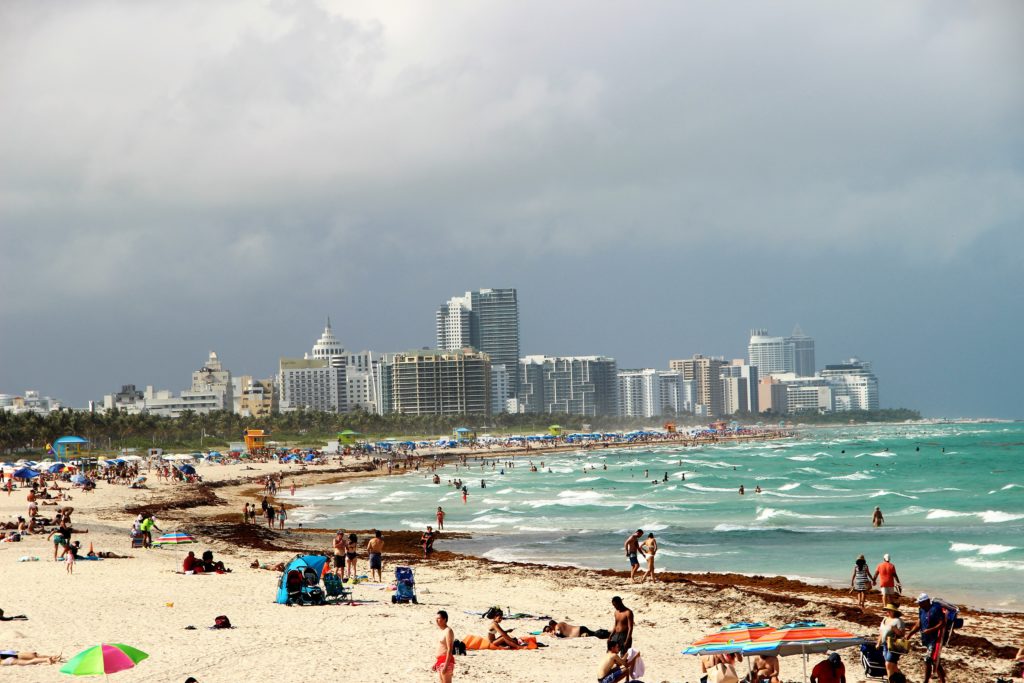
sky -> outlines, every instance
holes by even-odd
[[[80,408],[127,383],[181,391],[213,349],[233,374],[273,375],[279,358],[308,352],[330,315],[338,338],[351,350],[399,351],[434,344],[434,312],[449,297],[487,286],[519,289],[523,354],[614,356],[622,367],[659,367],[694,353],[744,358],[751,327],[787,335],[797,323],[816,340],[818,366],[856,356],[874,363],[883,407],[911,407],[931,417],[978,416],[1024,418],[1020,349],[1024,320],[1024,2],[653,2],[630,5],[589,1],[481,3],[245,1],[83,2],[7,2],[0,13],[0,393],[40,392]]]

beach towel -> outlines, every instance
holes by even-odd
[[[467,650],[508,650],[510,649],[496,646],[485,637],[470,635],[465,637],[462,641]],[[530,650],[537,649],[538,645],[535,637],[530,637],[521,639],[525,646],[525,648]]]

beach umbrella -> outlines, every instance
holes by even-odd
[[[62,463],[56,463],[50,466],[46,469],[50,473],[58,473],[62,471],[66,468],[66,465]]]
[[[848,647],[858,646],[868,640],[839,629],[828,627],[820,622],[800,621],[784,625],[744,645],[741,651],[744,655],[751,654],[767,654],[779,656],[802,655],[804,680],[807,681],[807,660],[809,654],[820,653]]]
[[[23,467],[16,470],[12,473],[13,478],[24,479],[29,479],[33,478],[38,477],[40,473],[27,467]]]
[[[71,482],[75,484],[84,484],[88,482],[88,478],[85,475],[79,474],[71,477]]]
[[[197,474],[194,466],[186,464],[178,467],[179,471],[184,474],[191,475]]]
[[[185,532],[171,532],[164,534],[157,539],[153,541],[153,545],[172,545],[196,543],[196,540],[189,534]]]
[[[739,622],[724,627],[718,631],[704,636],[697,640],[682,653],[690,655],[700,655],[717,653],[740,652],[743,646],[775,630],[774,628],[763,622]]]
[[[133,668],[136,664],[149,657],[147,653],[123,644],[102,644],[83,651],[75,656],[60,668],[60,672],[77,676],[88,676],[105,675]]]

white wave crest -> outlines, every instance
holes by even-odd
[[[1010,546],[995,544],[978,545],[965,543],[959,543],[953,542],[950,547],[950,551],[955,553],[970,552],[975,552],[980,555],[991,555],[1002,554],[1017,549],[1017,546]]]
[[[1024,571],[1024,561],[1004,560],[984,560],[972,557],[965,557],[956,559],[956,564],[973,569],[986,570],[1007,570]]]

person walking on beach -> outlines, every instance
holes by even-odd
[[[859,608],[864,612],[867,591],[873,586],[873,581],[866,560],[862,554],[857,559],[851,577],[851,591],[857,593]]]
[[[435,619],[435,623],[442,633],[438,643],[437,658],[431,670],[439,673],[439,683],[451,683],[453,678],[454,664],[453,646],[454,640],[453,630],[448,625],[448,613],[444,610],[438,610]]]
[[[886,604],[883,610],[885,615],[879,627],[879,635],[876,642],[876,648],[882,652],[887,676],[891,679],[893,674],[900,671],[898,663],[903,650],[897,652],[892,649],[895,645],[895,640],[904,638],[906,631],[905,624],[901,618],[902,614],[895,604]]]
[[[879,506],[875,507],[872,517],[872,523],[875,528],[879,528],[883,526],[885,520],[881,510]]]
[[[919,619],[907,633],[908,638],[918,631],[921,635],[921,641],[927,650],[924,659],[925,668],[924,683],[928,683],[934,671],[940,683],[946,683],[946,673],[940,658],[942,638],[946,623],[945,614],[941,606],[931,600],[928,594],[922,592],[917,599],[919,611]]]
[[[636,574],[639,568],[639,564],[638,555],[641,551],[639,545],[639,540],[643,534],[642,529],[638,529],[626,539],[624,543],[624,548],[625,554],[629,561],[631,569],[630,574],[631,581],[636,582]]]
[[[283,530],[285,527],[285,522],[287,518],[287,513],[284,504],[281,504],[280,509],[278,513],[279,529]]]
[[[612,604],[615,611],[614,616],[615,622],[608,642],[614,642],[621,646],[624,651],[632,647],[632,643],[634,624],[634,615],[631,609],[627,608],[619,595],[612,598]]]
[[[891,561],[889,554],[884,554],[882,562],[878,564],[872,579],[878,586],[880,590],[883,608],[888,604],[897,602],[898,597],[902,590],[902,586],[895,567]]]
[[[424,559],[429,558],[433,551],[433,545],[435,538],[435,534],[432,527],[429,524],[426,531],[421,536],[421,541],[420,543],[424,550]]]
[[[367,545],[368,559],[371,572],[370,581],[382,582],[382,555],[384,547],[384,542],[382,538],[382,534],[380,530],[374,530],[374,537],[370,539]]]
[[[339,579],[343,579],[346,562],[347,542],[346,542],[343,530],[338,530],[333,542],[334,573]]]
[[[645,555],[647,563],[647,571],[641,580],[641,583],[645,583],[649,578],[652,582],[656,582],[654,562],[656,553],[658,549],[658,545],[653,532],[648,534],[648,537],[641,546],[641,550]]]
[[[446,514],[443,510],[441,506],[439,506],[436,513],[437,527],[439,531],[444,529],[444,519]]]

